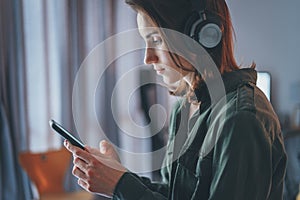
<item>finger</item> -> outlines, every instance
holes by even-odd
[[[80,158],[86,162],[88,163],[90,161],[91,157],[90,153],[87,151],[83,150],[80,148],[73,145],[67,140],[65,140],[64,144],[67,149],[68,149],[71,153],[72,151],[74,158],[75,156]]]
[[[78,185],[79,185],[84,189],[87,191],[88,191],[88,185],[84,180],[80,179],[78,179]]]
[[[86,147],[90,154],[94,156],[95,157],[104,157],[104,156],[100,151],[100,150],[95,148],[89,147],[88,146]]]
[[[81,158],[75,156],[73,160],[74,165],[78,168],[84,173],[85,173],[86,177],[90,176],[91,169],[96,168],[100,167],[99,166],[99,164],[102,165],[103,160],[99,157],[98,156],[96,160],[92,155],[92,158],[88,161],[90,162],[87,162]]]
[[[84,172],[80,169],[78,167],[74,166],[72,172],[72,174],[76,177],[80,179],[86,179],[87,177]]]
[[[63,144],[67,150],[69,150],[68,141],[65,139],[63,143]]]
[[[90,146],[86,145],[84,146],[84,150],[90,153],[92,148]]]
[[[75,149],[79,148],[73,145],[67,140],[65,138],[64,143],[64,147],[65,145],[66,149],[73,153],[75,151],[77,150]]]
[[[88,165],[89,164],[80,158],[75,156],[73,160],[73,164],[80,169],[81,169],[81,171],[85,172],[86,170],[84,169],[86,169]]]
[[[111,155],[115,154],[115,150],[111,143],[105,140],[102,140],[99,145],[100,147],[100,151],[102,154],[106,154]]]
[[[99,154],[99,150],[91,147],[89,146],[85,146],[85,149],[90,153],[95,154]]]
[[[118,154],[113,145],[109,142],[105,140],[102,140],[99,145],[100,147],[100,152],[107,156],[112,157],[118,161],[120,162],[120,159]]]
[[[106,140],[102,140],[99,144],[99,148],[101,153],[104,154],[107,152],[108,142]]]
[[[79,148],[74,152],[75,154],[75,155],[87,163],[90,163],[91,161],[94,157],[88,152]]]

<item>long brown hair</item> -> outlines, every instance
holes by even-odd
[[[208,10],[218,16],[221,22],[220,21],[220,26],[222,33],[222,37],[221,44],[215,49],[210,52],[211,55],[214,59],[221,73],[222,75],[222,73],[234,70],[239,69],[240,66],[237,63],[235,59],[234,52],[234,43],[235,35],[232,23],[231,17],[228,6],[224,0],[205,0],[207,9]]]
[[[130,5],[132,8],[138,12],[144,12],[156,23],[158,27],[170,29],[184,33],[184,28],[186,21],[189,16],[194,10],[194,8],[188,5],[190,1],[184,0],[126,0],[126,3]],[[221,74],[239,69],[240,67],[237,63],[235,59],[234,52],[234,45],[235,35],[232,23],[230,12],[225,0],[198,0],[206,5],[206,10],[218,16],[220,20],[219,25],[222,32],[222,39],[220,43],[217,47],[210,49],[206,49],[209,54],[214,61],[219,70]],[[200,75],[196,70],[193,87],[188,89],[186,87],[187,96],[194,92],[192,92],[199,84],[205,78],[202,73],[202,75]],[[178,55],[170,53],[172,58],[177,66],[185,71],[185,67],[180,64]],[[255,63],[252,63],[251,68],[255,68]],[[167,45],[172,48],[172,42]],[[192,51],[187,48],[182,51]],[[170,11],[171,8],[174,11]],[[183,88],[182,86],[179,88]]]
[[[191,14],[194,10],[191,3],[186,0],[126,0],[126,3],[130,5],[134,9],[137,11],[145,11],[153,20],[159,27],[171,29],[177,31],[184,33],[184,28],[187,19]],[[231,71],[240,68],[235,59],[234,52],[234,42],[235,36],[231,18],[230,12],[225,0],[197,0],[201,3],[205,4],[206,10],[218,16],[220,20],[220,26],[222,33],[222,40],[220,45],[213,49],[207,49],[208,52],[214,60],[219,69],[221,73]],[[255,64],[252,64],[252,67],[255,67]]]

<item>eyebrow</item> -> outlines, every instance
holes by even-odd
[[[158,34],[158,31],[154,31],[152,32],[148,34],[147,34],[145,38],[148,39],[153,35],[156,34]]]

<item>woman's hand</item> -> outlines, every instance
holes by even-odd
[[[72,173],[78,178],[78,183],[81,187],[90,192],[99,194],[110,197],[113,195],[114,188],[123,174],[127,171],[126,168],[121,165],[118,155],[114,149],[111,144],[105,141],[100,142],[100,150],[86,146],[85,147],[86,150],[83,150],[73,145],[65,139],[64,145],[73,155],[73,161],[74,165]]]
[[[85,146],[86,150],[92,154],[96,156],[98,156],[102,157],[104,155],[111,158],[117,160],[115,161],[121,162],[118,154],[115,150],[113,146],[108,142],[106,140],[102,140],[99,144],[99,149],[94,148],[87,146]],[[100,152],[99,150],[100,148]]]

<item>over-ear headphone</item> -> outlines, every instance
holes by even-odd
[[[204,47],[210,49],[216,47],[220,42],[222,38],[222,32],[220,28],[220,20],[218,16],[206,10],[206,8],[205,3],[202,7],[199,2],[199,1],[203,1],[205,2],[207,0],[192,0],[193,5],[195,9],[195,10],[188,19],[185,25],[185,29],[184,30],[185,34],[189,36],[199,43]]]

